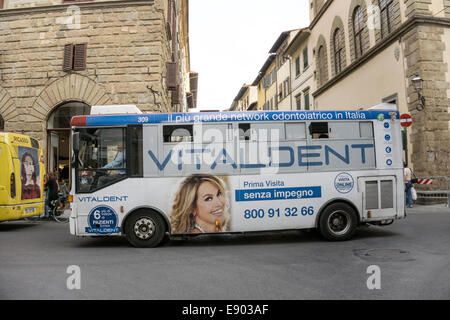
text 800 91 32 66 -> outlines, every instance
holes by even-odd
[[[294,207],[279,208],[259,209],[246,209],[244,212],[244,219],[262,219],[266,217],[269,218],[278,218],[282,216],[290,217],[305,216],[310,216],[314,215],[314,208],[315,207],[311,206],[298,207],[300,208]]]

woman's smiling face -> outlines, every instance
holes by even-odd
[[[215,225],[217,219],[221,225],[225,219],[225,196],[219,188],[213,183],[208,181],[205,181],[201,183],[197,192],[196,208],[194,212],[197,220],[205,222],[205,223]]]

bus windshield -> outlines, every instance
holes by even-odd
[[[80,149],[78,157],[78,163],[77,188],[78,192],[91,192],[118,181],[122,179],[126,176],[126,157],[125,132],[124,128],[98,128],[94,129],[80,129]]]

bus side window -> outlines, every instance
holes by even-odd
[[[193,125],[166,125],[164,126],[163,127],[163,133],[164,143],[179,142],[193,142]]]
[[[130,159],[128,163],[129,163],[129,171],[131,177],[143,177],[143,130],[142,126],[129,126],[128,131],[127,138],[129,139],[128,143],[129,147],[127,149],[127,158]]]
[[[305,123],[286,123],[285,126],[285,130],[286,140],[291,140],[306,139],[306,127]]]
[[[285,135],[284,137],[285,132],[284,123],[277,123],[271,122],[273,123],[251,123],[251,140],[260,142],[265,141],[285,141]]]
[[[360,137],[363,138],[372,138],[374,137],[373,130],[373,123],[371,122],[360,122]]]
[[[251,136],[250,124],[248,123],[239,123],[239,140],[244,141],[249,141]]]
[[[312,139],[324,139],[329,138],[328,122],[314,122],[310,124],[309,129]]]

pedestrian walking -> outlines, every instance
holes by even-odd
[[[45,218],[49,218],[50,216],[50,211],[54,208],[51,204],[53,200],[57,200],[58,198],[58,189],[59,189],[57,181],[56,176],[53,172],[50,172],[47,177],[47,182],[46,180],[45,188],[47,193],[46,202],[46,207]]]
[[[404,162],[404,173],[405,193],[405,206],[412,208],[413,206],[412,190],[411,190],[413,185],[411,179],[412,181],[412,173],[411,169],[407,166],[406,162]]]

